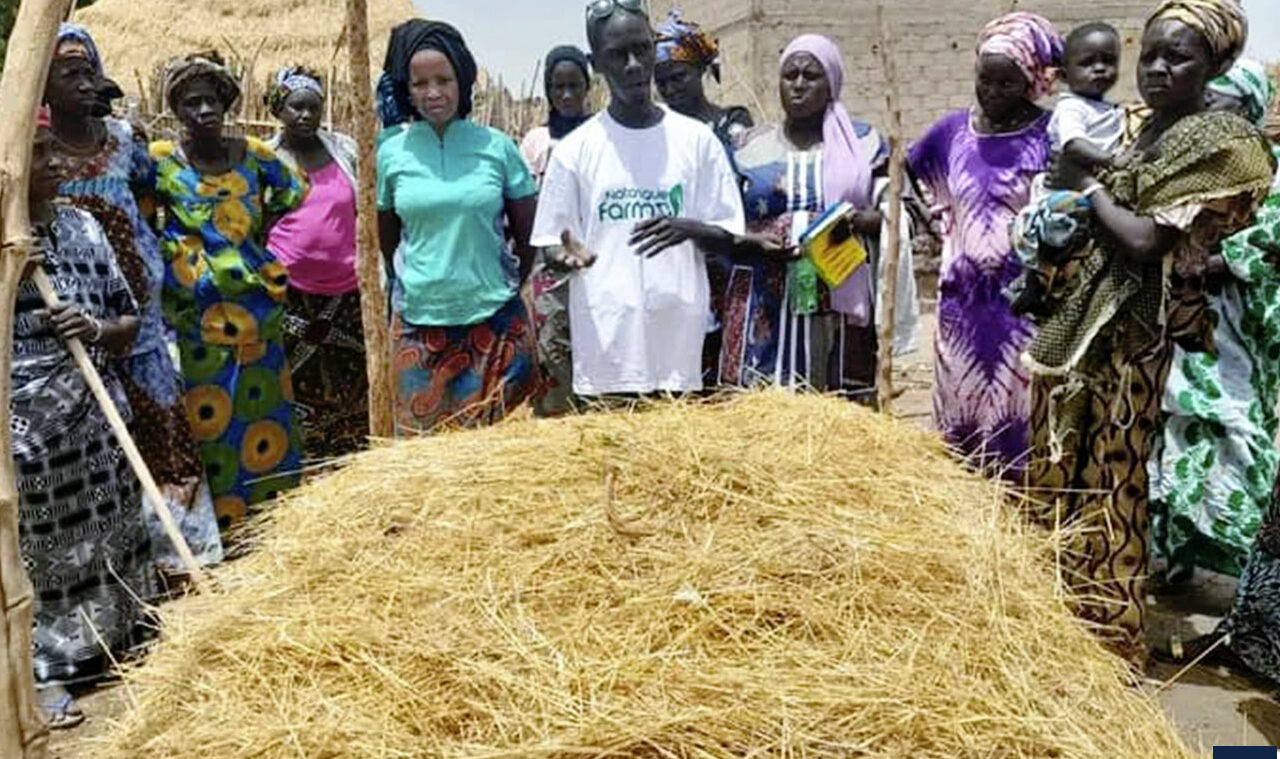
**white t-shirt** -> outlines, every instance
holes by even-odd
[[[647,129],[626,129],[603,111],[568,135],[553,150],[542,186],[532,240],[535,247],[559,246],[562,231],[567,229],[598,257],[593,266],[573,275],[570,281],[570,317],[574,392],[580,395],[694,391],[702,388],[702,348],[709,307],[709,282],[703,253],[693,243],[684,243],[648,259],[637,256],[628,241],[637,222],[661,216],[692,218],[739,234],[745,227],[740,192],[724,149],[707,125],[668,110],[659,124]]]
[[[1083,139],[1106,153],[1115,153],[1123,137],[1124,117],[1123,108],[1104,100],[1095,100],[1068,92],[1060,96],[1049,125],[1049,134],[1053,150],[1058,153],[1072,140]]]

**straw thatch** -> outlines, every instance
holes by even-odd
[[[282,65],[306,65],[325,73],[336,62],[344,73],[343,56],[336,56],[345,22],[345,0],[105,0],[77,13],[76,20],[88,26],[101,48],[109,72],[125,90],[139,96],[139,81],[149,81],[156,69],[178,56],[201,50],[217,49],[225,55],[252,64],[258,80]],[[411,0],[377,0],[369,3],[371,53],[376,71],[381,65],[391,27],[415,15]]]
[[[764,393],[710,406],[674,404],[630,414],[603,414],[553,422],[535,421],[399,444],[362,454],[351,466],[298,491],[277,507],[256,553],[224,570],[219,592],[181,602],[167,614],[166,640],[127,682],[141,703],[94,754],[105,759],[287,757],[729,757],[759,756],[967,758],[1190,759],[1150,697],[1121,683],[1124,670],[1068,613],[1056,595],[1049,537],[1024,532],[1005,510],[1006,493],[953,464],[934,437],[837,400]]]

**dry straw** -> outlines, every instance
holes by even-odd
[[[839,757],[1137,759],[1191,757],[1149,696],[1122,684],[1123,670],[1064,609],[1048,566],[1052,540],[1023,530],[1006,513],[1004,493],[953,464],[933,437],[833,399],[760,393],[710,407],[684,404],[551,422],[527,421],[380,448],[295,493],[276,508],[256,553],[222,571],[217,592],[178,603],[167,613],[165,641],[128,680],[142,702],[93,753],[105,759],[287,757],[372,759],[398,757]]]
[[[101,0],[76,14],[76,20],[89,28],[101,50],[109,72],[123,88],[139,96],[140,80],[149,83],[155,71],[176,57],[213,48],[251,65],[258,94],[265,78],[282,65],[306,65],[326,74],[343,57],[338,55],[345,21],[345,0]],[[380,70],[391,27],[415,15],[411,0],[375,0],[369,3],[371,53],[375,70]],[[345,66],[340,66],[335,80],[346,81]]]

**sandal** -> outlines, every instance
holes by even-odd
[[[1170,650],[1156,649],[1153,654],[1156,659],[1165,663],[1175,665],[1187,665],[1197,661],[1200,665],[1224,667],[1239,674],[1249,674],[1253,671],[1231,648],[1225,633],[1216,632],[1200,636],[1187,641],[1171,640]]]
[[[48,721],[48,725],[51,730],[64,730],[76,727],[84,722],[86,718],[71,695],[62,686],[54,685],[39,688],[39,696],[42,707],[46,713]]]

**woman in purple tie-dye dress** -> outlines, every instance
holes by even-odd
[[[1032,179],[1047,168],[1050,160],[1049,115],[1033,104],[1049,90],[1051,79],[1046,70],[1061,60],[1062,42],[1047,21],[1033,14],[1017,13],[995,20],[982,32],[977,70],[978,109],[951,113],[934,125],[909,153],[911,175],[927,189],[943,212],[945,240],[940,278],[933,405],[934,421],[948,443],[977,466],[1016,479],[1021,473],[1029,446],[1029,374],[1020,362],[1032,334],[1031,323],[1014,314],[1003,291],[1019,271],[1009,238],[1009,222],[1028,203]]]

